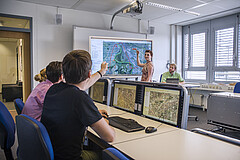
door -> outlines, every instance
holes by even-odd
[[[31,91],[31,69],[30,42],[30,33],[26,32],[5,31],[4,31],[0,31],[0,38],[15,39],[21,44],[14,48],[16,50],[17,58],[15,62],[16,62],[18,70],[16,72],[17,76],[17,81],[22,81],[22,89],[23,101],[25,102]],[[7,67],[8,67],[7,62],[5,62],[6,66]],[[11,69],[9,68],[7,69],[11,71]]]

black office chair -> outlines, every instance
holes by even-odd
[[[19,98],[15,99],[14,102],[15,108],[19,116],[20,113],[21,115],[22,110],[24,106],[24,102]]]
[[[128,158],[119,151],[117,149],[110,147],[108,148],[104,150],[103,149],[102,155],[102,159],[105,160],[129,160]]]
[[[52,145],[50,139],[50,138],[46,129],[42,123],[34,119],[33,118],[23,114],[19,114],[21,115],[16,116],[16,120],[17,132],[19,146],[18,151],[18,159],[21,160],[48,160],[52,160],[54,159],[54,155]]]
[[[7,160],[13,160],[13,157],[11,147],[13,146],[15,139],[15,126],[14,121],[10,113],[4,104],[0,101],[0,145],[2,150],[3,148],[5,156]]]

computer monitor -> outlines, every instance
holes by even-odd
[[[183,99],[184,93],[182,88],[177,85],[159,85],[151,86],[145,86],[144,90],[143,111],[143,115],[149,118],[156,120],[181,128],[182,115],[183,107]]]
[[[133,112],[135,112],[135,108],[136,96],[137,85],[133,83],[129,83],[118,81],[114,81],[113,94],[113,100],[112,105],[117,108],[122,109],[126,111]]]
[[[107,104],[108,90],[108,85],[109,87],[108,80],[106,79],[99,79],[97,82],[90,87],[89,92],[90,97],[95,101],[103,104]]]

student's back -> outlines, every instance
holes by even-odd
[[[86,126],[88,126],[94,123],[102,118],[101,114],[99,113],[92,100],[86,93],[75,86],[71,85],[62,82],[52,86],[47,93],[44,103],[44,107],[41,121],[46,127],[49,133],[53,146],[55,159],[81,159],[81,145],[85,130]]]

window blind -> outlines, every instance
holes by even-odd
[[[185,61],[184,67],[187,68],[188,68],[189,62],[189,34],[184,34],[184,63]]]
[[[239,27],[238,32],[239,30],[238,37],[238,68],[240,68],[240,25],[239,23]]]
[[[191,66],[194,67],[204,67],[205,65],[205,33],[203,32],[204,33],[192,34],[192,45],[191,43],[192,57]]]
[[[185,71],[185,79],[189,79],[202,80],[206,80],[206,71]]]
[[[227,28],[215,31],[215,65],[216,67],[225,66],[233,66],[233,51],[234,31],[234,27],[230,27],[232,28]]]
[[[221,71],[219,72],[215,72],[215,81],[240,81],[240,72],[238,71],[227,71],[223,72],[225,71],[221,72]]]

